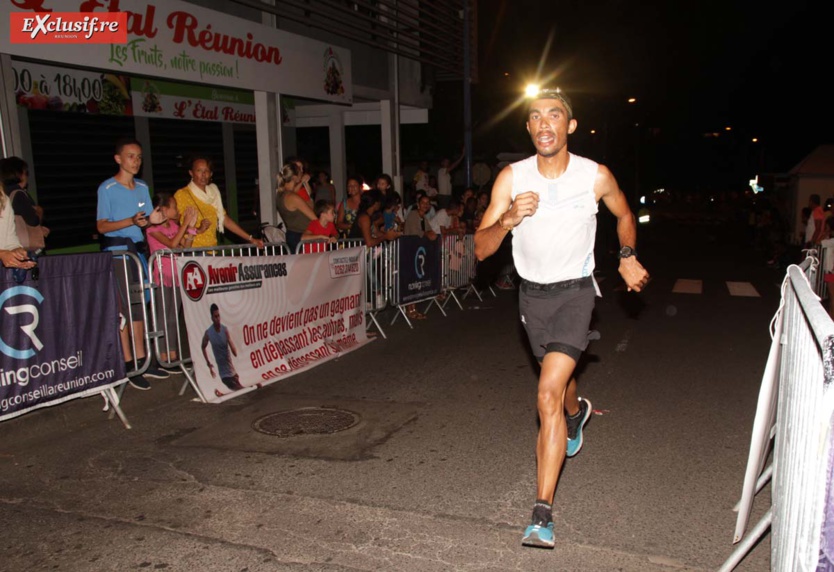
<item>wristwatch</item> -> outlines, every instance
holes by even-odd
[[[618,259],[622,259],[638,255],[636,252],[631,246],[623,246],[619,251],[618,255]]]

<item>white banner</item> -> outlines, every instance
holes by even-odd
[[[124,73],[271,92],[343,103],[352,103],[351,55],[349,50],[178,0],[153,1],[143,0],[0,0],[0,52],[22,57]],[[127,12],[127,44],[27,44],[11,42],[10,12],[79,12],[91,9],[97,12]]]
[[[369,341],[366,335],[364,307],[364,249],[356,248],[323,253],[294,256],[248,257],[178,257],[176,270],[180,276],[185,319],[197,385],[208,402],[220,402],[307,369],[360,347]]]
[[[242,123],[255,124],[255,106],[252,92],[169,82],[159,80],[141,79],[133,78],[131,82],[131,93],[133,104],[133,112],[135,116],[160,117],[177,119]]]

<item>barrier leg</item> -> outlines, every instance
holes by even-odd
[[[114,395],[117,401],[115,402],[119,403],[126,388],[128,384],[125,383],[118,386],[118,389],[113,389]],[[112,408],[109,413],[108,418],[112,420],[115,416],[116,412],[115,408]]]
[[[399,316],[402,315],[410,329],[413,329],[413,326],[408,316],[404,305],[398,305],[397,308],[398,311],[395,314],[391,322],[392,326],[396,321]]]
[[[373,326],[375,326],[384,339],[388,339],[384,331],[376,317],[377,312],[368,312],[368,316],[371,322],[367,325],[366,330],[369,330]]]
[[[443,304],[444,309],[451,299],[455,301],[455,302],[461,310],[465,310],[464,309],[454,290],[452,289],[447,291],[447,297]]]
[[[730,556],[722,565],[718,572],[730,572],[735,569],[738,565],[750,551],[755,543],[762,537],[770,526],[772,521],[772,507],[750,531],[748,535],[742,540]]]
[[[463,296],[464,301],[470,293],[474,293],[480,302],[483,302],[483,298],[478,290],[474,285],[475,284],[470,284],[467,290]]]
[[[448,316],[447,315],[443,307],[438,300],[436,296],[430,300],[423,313],[426,315],[433,305],[436,305],[439,309],[444,317]]]
[[[191,385],[197,395],[202,402],[207,402],[204,396],[201,392],[193,376],[193,372],[188,369],[184,363],[180,363],[180,367],[186,379],[178,395],[183,395],[187,386]]]
[[[119,417],[126,429],[131,429],[132,427],[119,405],[120,398],[116,391],[112,386],[103,391],[102,395],[111,408],[110,419],[114,413]],[[122,384],[119,388],[123,388],[126,384]]]
[[[758,494],[765,485],[771,480],[773,472],[773,466],[771,462],[763,472],[759,478],[756,484],[754,495]],[[733,512],[737,512],[740,508],[741,502],[740,500],[733,508]]]

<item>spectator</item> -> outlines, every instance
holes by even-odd
[[[346,236],[355,221],[357,211],[362,193],[362,184],[358,177],[352,176],[347,179],[347,196],[339,205],[337,215],[336,226],[342,236]]]
[[[814,231],[814,225],[811,219],[811,215],[812,211],[810,207],[804,207],[801,212],[802,230],[803,228],[802,243],[803,247],[810,247],[812,243]]]
[[[429,176],[429,182],[425,189],[426,193],[430,198],[432,202],[436,202],[438,194],[437,183],[437,179],[433,176]]]
[[[315,196],[316,202],[323,200],[331,201],[335,206],[336,200],[336,191],[335,187],[330,180],[330,177],[328,173],[324,171],[318,171],[315,187]]]
[[[419,203],[422,197],[426,197],[427,195],[425,191],[417,191],[415,195],[415,199],[413,204],[406,209],[404,218],[407,222],[409,216],[413,211],[417,210]],[[436,213],[434,206],[430,203],[430,207],[429,211],[427,215],[429,219],[433,218]]]
[[[453,163],[447,158],[443,158],[440,163],[440,167],[437,172],[437,186],[439,198],[439,206],[444,207],[447,205],[452,195],[452,183],[451,172],[457,168],[465,157],[465,150]]]
[[[393,186],[393,182],[391,178],[388,174],[383,173],[378,176],[375,183],[375,188],[381,192],[383,196],[383,200],[388,195],[389,191],[395,192]]]
[[[154,195],[153,202],[154,208],[165,217],[164,222],[147,227],[147,241],[151,255],[161,250],[191,247],[197,233],[196,224],[198,212],[192,207],[186,208],[183,214],[183,226],[178,225],[179,215],[176,200],[170,193],[161,192]],[[180,310],[180,300],[173,290],[179,285],[176,275],[175,261],[172,255],[158,257],[153,267],[154,282],[161,285],[162,303],[156,305],[156,313],[157,327],[164,325],[163,335],[160,339],[164,348],[160,353],[160,361],[169,363],[177,360],[176,348],[171,345],[171,332],[176,332]]]
[[[417,207],[410,212],[405,222],[404,234],[408,236],[413,236],[424,237],[434,241],[437,237],[437,235],[432,228],[429,222],[430,219],[429,214],[431,207],[429,197],[424,194],[418,199]]]
[[[452,234],[462,234],[466,230],[460,223],[459,217],[461,213],[460,204],[457,199],[451,198],[446,209],[441,209],[437,211],[434,217],[429,220],[432,230],[436,233],[441,235]]]
[[[192,206],[198,213],[197,227],[199,231],[193,241],[193,247],[210,247],[217,246],[218,242],[217,233],[225,233],[227,229],[242,239],[260,248],[263,248],[263,241],[254,237],[238,225],[232,218],[228,216],[223,205],[219,188],[212,181],[212,161],[206,157],[198,155],[192,158],[189,173],[191,180],[186,187],[179,189],[174,196],[176,200],[181,220],[187,208]]]
[[[475,216],[477,208],[477,200],[474,196],[470,196],[466,201],[460,218],[462,223],[465,225],[467,233],[474,233],[477,228],[475,224]]]
[[[310,186],[310,180],[311,178],[305,161],[297,156],[292,156],[286,158],[284,164],[294,163],[299,168],[299,179],[294,190],[312,209],[313,205],[313,198],[314,194]]]
[[[307,229],[310,222],[317,219],[316,214],[305,199],[300,196],[296,190],[302,173],[296,162],[290,162],[285,164],[277,178],[279,189],[276,202],[278,211],[284,223],[286,230],[286,240],[291,252],[295,252],[303,234]]]
[[[338,231],[334,223],[335,217],[335,204],[327,200],[320,200],[316,202],[314,211],[318,218],[310,222],[306,230],[302,235],[302,241],[309,241],[326,240],[331,243],[335,242],[338,238]],[[311,252],[320,252],[324,251],[323,245],[317,245]]]
[[[383,211],[383,228],[385,231],[393,229],[400,230],[403,228],[404,222],[400,216],[402,209],[402,201],[400,195],[391,189],[387,194]]]
[[[379,231],[373,223],[375,214],[380,211],[382,204],[382,195],[377,189],[373,189],[362,194],[355,221],[349,232],[347,237],[353,239],[361,238],[367,247],[373,247],[386,241],[393,240],[399,237],[402,234],[395,230]]]
[[[427,161],[421,161],[413,179],[414,191],[426,191],[429,184],[429,165]]]
[[[164,215],[152,207],[148,186],[143,180],[136,178],[142,166],[142,148],[140,143],[133,139],[122,139],[116,143],[114,159],[120,169],[116,175],[104,181],[98,188],[97,217],[96,226],[101,238],[101,246],[103,251],[132,252],[144,260],[148,252],[144,229],[150,224],[158,224],[164,221]],[[119,311],[128,320],[126,326],[120,329],[120,337],[127,371],[138,368],[138,363],[146,359],[145,334],[142,305],[144,297],[132,298],[129,292],[138,287],[140,278],[134,264],[126,257],[114,257],[115,274],[119,285]],[[169,377],[169,372],[151,365],[145,372],[128,378],[130,385],[141,390],[147,390],[151,388],[145,376],[161,379]]]
[[[43,215],[43,209],[35,203],[28,191],[28,183],[29,175],[27,163],[21,158],[13,156],[0,160],[0,179],[5,187],[7,195],[12,203],[12,207],[16,222],[16,232],[20,243],[23,248],[29,250],[38,250],[45,248],[45,239],[49,233],[49,229],[42,225]]]
[[[0,260],[5,268],[17,268],[28,269],[34,267],[35,263],[28,258],[28,254],[20,245],[16,234],[13,210],[11,202],[5,193],[3,184],[0,181]]]
[[[819,194],[812,194],[809,198],[809,206],[811,209],[811,220],[814,225],[814,233],[812,239],[812,245],[819,245],[823,237],[825,226],[825,214],[821,206],[821,200]]]

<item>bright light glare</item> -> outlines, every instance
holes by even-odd
[[[592,134],[596,134],[596,130],[594,129],[593,129],[589,132]]]
[[[641,224],[644,224],[649,223],[650,219],[650,215],[643,215],[638,218],[638,222]]]
[[[535,84],[528,84],[525,89],[525,96],[531,98],[537,96],[540,90],[540,86]]]
[[[637,101],[636,98],[632,97],[627,100],[629,104],[630,103],[635,103]]]
[[[641,205],[642,204],[646,204],[646,198],[645,196],[641,196],[639,201]]]
[[[369,191],[371,188],[367,183],[363,183],[362,186],[362,190],[365,191]]]
[[[753,138],[752,141],[754,143],[758,142],[758,138]]]

